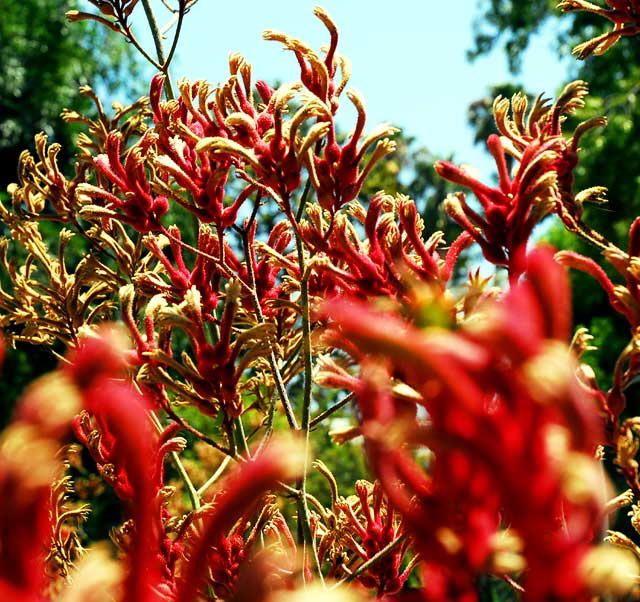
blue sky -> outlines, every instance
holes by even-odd
[[[465,123],[468,104],[484,95],[489,84],[511,80],[502,51],[468,64],[465,54],[472,44],[472,22],[476,14],[476,0],[458,0],[454,3],[431,0],[325,0],[322,4],[336,22],[341,34],[339,50],[351,59],[353,68],[351,84],[363,94],[369,117],[369,128],[381,121],[390,121],[417,139],[417,143],[440,155],[454,152],[457,162],[475,165],[487,178],[492,170],[492,163],[479,147],[473,148],[472,133]],[[278,43],[262,41],[262,31],[267,28],[279,30],[304,40],[317,47],[327,42],[326,30],[312,12],[317,2],[308,0],[287,0],[228,2],[200,0],[186,17],[178,53],[172,71],[173,77],[202,78],[217,84],[228,77],[227,56],[232,51],[241,53],[253,66],[254,78],[270,81],[297,78],[297,64],[292,54],[282,50]],[[518,78],[528,90],[553,95],[567,79],[567,64],[559,62],[553,48],[553,27],[558,21],[552,18],[550,27],[534,39],[525,57],[523,72]],[[346,131],[352,128],[354,114],[346,97],[339,113],[339,122]],[[150,39],[142,34],[144,14],[139,5],[135,22],[140,24],[140,39]],[[159,22],[165,16],[158,12]]]

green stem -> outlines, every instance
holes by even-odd
[[[208,489],[212,485],[218,480],[225,470],[232,459],[231,456],[226,456],[221,463],[214,473],[197,491],[198,496],[202,496]]]
[[[200,431],[192,426],[176,413],[168,402],[163,406],[163,410],[167,413],[170,418],[179,423],[182,427],[202,441],[226,455],[232,456],[234,455],[231,450],[223,446]]]
[[[311,339],[310,308],[307,279],[305,273],[305,266],[304,251],[302,241],[299,236],[296,236],[296,245],[301,276],[300,287],[300,299],[302,314],[302,334],[303,348],[302,348],[304,368],[303,372],[304,378],[303,400],[301,414],[302,429],[308,433],[310,425],[310,417],[312,382],[312,360]]]
[[[310,191],[311,187],[311,179],[308,177],[302,194],[296,214],[296,221],[299,222],[302,217]]]
[[[184,17],[185,13],[186,2],[183,0],[179,0],[178,17],[176,29],[170,50],[168,55],[163,63],[163,71],[167,72],[172,60],[176,50],[178,41],[180,36]]]
[[[238,445],[241,449],[246,455],[248,459],[252,457],[250,452],[241,417],[237,417],[234,422],[234,430],[236,434],[238,441]]]
[[[276,401],[274,397],[271,396],[269,408],[266,422],[266,426],[264,435],[256,451],[256,455],[259,455],[264,447],[270,439],[273,431],[273,425],[275,414]]]
[[[194,486],[179,457],[177,452],[170,452],[170,456],[174,464],[186,486],[188,495],[192,505],[193,510],[198,510],[201,506],[200,497]],[[155,413],[151,412],[151,418],[157,430],[161,433],[163,429],[161,422]]]
[[[335,589],[344,584],[352,581],[365,572],[380,560],[386,556],[404,542],[407,537],[407,534],[402,534],[378,552],[368,560],[356,568],[352,573],[335,584],[330,589]]]
[[[165,84],[165,92],[168,100],[172,100],[175,97],[168,70],[169,64],[165,56],[161,32],[160,31],[151,6],[150,0],[141,0],[154,42],[157,56],[162,71],[166,77]],[[175,44],[177,41],[178,30],[174,39],[174,45],[170,56],[172,57],[175,50]]]
[[[186,486],[188,495],[192,505],[193,510],[197,510],[201,507],[200,501],[200,497],[187,473],[185,468],[178,455],[177,452],[171,452],[170,455],[174,464]]]
[[[341,400],[321,413],[311,420],[310,424],[310,428],[312,429],[319,424],[326,418],[341,408],[354,399],[355,396],[353,392],[348,394]]]
[[[157,69],[161,70],[162,66],[150,55],[147,52],[138,41],[134,35],[131,28],[128,24],[122,24],[123,31],[125,32],[125,36],[127,39],[145,59]]]
[[[302,328],[304,375],[303,397],[301,413],[301,426],[304,438],[304,469],[300,486],[301,494],[299,498],[299,515],[302,521],[301,530],[304,537],[304,546],[309,546],[313,553],[320,580],[324,585],[321,565],[316,548],[313,543],[310,521],[310,514],[307,501],[307,479],[310,436],[310,423],[312,383],[312,360],[311,337],[310,306],[308,288],[308,283],[305,273],[305,261],[303,244],[298,229],[294,227],[299,267],[301,276],[300,283],[300,299],[302,314]]]
[[[231,453],[230,454],[231,457],[236,457],[238,454],[235,436],[232,422],[229,422],[226,418],[223,422],[225,432],[227,436],[229,448]]]

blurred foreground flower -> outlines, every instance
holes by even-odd
[[[396,317],[378,314],[363,304],[339,300],[327,303],[326,312],[335,321],[334,342],[339,346],[345,341],[367,353],[357,394],[368,456],[392,504],[401,514],[421,556],[427,600],[476,600],[473,576],[486,572],[521,577],[525,600],[590,600],[589,590],[581,571],[581,563],[599,532],[604,483],[593,454],[604,435],[594,399],[582,389],[574,373],[576,365],[566,345],[570,332],[570,299],[567,279],[548,250],[540,249],[520,257],[522,278],[497,304],[487,304],[468,319],[466,327],[455,334],[433,327],[421,331]],[[426,424],[412,417],[395,400],[388,383],[390,373],[416,391],[427,414]],[[430,449],[435,459],[424,469],[410,453],[415,446]]]

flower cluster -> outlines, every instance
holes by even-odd
[[[574,195],[573,188],[573,172],[578,163],[578,145],[581,137],[588,129],[606,124],[606,120],[597,118],[580,124],[568,140],[562,134],[562,123],[565,117],[584,105],[583,98],[587,93],[586,83],[577,80],[566,86],[552,107],[540,95],[527,114],[528,102],[526,96],[517,94],[510,100],[500,97],[495,99],[493,109],[497,127],[502,137],[492,133],[487,140],[487,147],[498,167],[499,187],[490,187],[478,181],[461,168],[444,161],[436,163],[436,170],[442,177],[472,190],[483,210],[483,216],[468,205],[463,194],[457,193],[446,199],[446,212],[466,230],[480,246],[486,259],[494,264],[506,266],[513,280],[519,275],[514,263],[516,255],[525,248],[535,226],[549,213],[556,212],[570,230],[585,234],[586,228],[581,219],[582,205],[585,201],[601,200],[604,189],[595,187]],[[509,174],[507,153],[519,163],[513,177]]]
[[[166,58],[160,50],[148,97],[108,114],[91,88],[80,90],[97,104],[95,120],[67,110],[63,118],[81,125],[75,174],[68,178],[58,164],[59,146],[36,136],[36,156],[23,152],[10,203],[0,204],[0,218],[8,237],[0,242],[0,262],[7,272],[0,293],[0,322],[7,342],[48,345],[61,360],[59,369],[28,387],[0,439],[0,599],[34,602],[145,602],[351,600],[476,602],[487,577],[501,581],[524,601],[585,602],[637,595],[640,548],[628,534],[605,531],[608,514],[631,504],[631,528],[640,532],[639,420],[626,403],[630,387],[640,375],[640,217],[630,225],[628,251],[617,248],[584,223],[583,202],[603,202],[604,188],[573,189],[582,135],[607,120],[595,117],[563,132],[565,118],[584,106],[585,82],[570,82],[554,101],[497,98],[492,108],[499,133],[486,141],[497,168],[497,185],[488,185],[449,161],[435,163],[438,175],[473,192],[476,204],[457,191],[443,205],[461,232],[450,240],[432,228],[413,199],[367,187],[374,166],[395,150],[395,128],[385,123],[366,132],[366,113],[360,93],[347,88],[351,66],[338,51],[339,32],[326,11],[314,9],[329,38],[320,52],[290,35],[268,29],[264,39],[280,43],[298,62],[299,78],[275,87],[254,78],[250,64],[237,53],[229,57],[230,77],[216,88],[202,80],[173,82],[168,71],[178,36]],[[630,328],[630,342],[617,361],[611,388],[605,392],[581,355],[592,347],[586,329],[574,330],[567,266],[591,273]],[[101,504],[73,483],[80,468],[112,490],[119,505],[109,544],[89,542],[82,524]],[[533,228],[552,212],[567,229],[600,248],[612,271],[577,253],[532,245]],[[610,11],[579,1],[560,3],[563,10],[590,10],[615,22],[614,31],[584,45],[579,54],[601,53],[622,36],[637,33],[638,12],[634,2],[610,2]],[[139,48],[130,20],[137,0],[91,1],[101,14],[72,12],[69,19],[101,22]],[[460,280],[465,250],[475,245],[508,284],[470,270],[466,284]],[[343,95],[356,107],[353,132],[343,137],[336,122]],[[600,464],[607,453],[630,489],[615,493]],[[354,475],[348,460],[365,455],[369,474]],[[194,0],[178,0],[177,31]]]
[[[595,404],[580,386],[573,372],[567,346],[570,310],[567,280],[548,251],[538,250],[520,259],[525,280],[515,285],[496,306],[488,302],[470,316],[460,333],[446,333],[436,328],[420,331],[393,316],[378,316],[366,307],[335,301],[326,308],[339,327],[334,336],[338,346],[342,338],[368,354],[356,395],[362,410],[362,427],[370,460],[394,506],[400,511],[424,563],[427,600],[475,600],[472,576],[487,572],[515,574],[528,566],[523,586],[529,599],[589,600],[578,567],[591,545],[602,509],[600,477],[593,453],[603,438]],[[426,423],[395,400],[384,375],[391,374],[418,393],[418,403],[428,411]],[[436,457],[426,475],[409,453],[397,444],[403,439],[428,449]],[[572,516],[572,525],[562,525],[562,513]],[[380,355],[388,361],[387,366],[372,363]],[[525,308],[529,319],[526,324],[519,319]]]

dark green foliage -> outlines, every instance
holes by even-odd
[[[10,350],[6,355],[1,369],[0,388],[0,429],[5,427],[10,421],[16,399],[33,379],[37,376],[49,372],[55,368],[58,362],[49,349],[26,344],[18,344],[15,350]]]
[[[361,438],[354,441],[339,445],[332,443],[326,429],[319,430],[312,435],[313,453],[322,458],[324,463],[330,468],[337,482],[340,495],[346,497],[350,495],[355,495],[355,484],[360,479],[373,481],[373,477],[365,465],[365,455],[363,451],[363,443]],[[308,491],[318,499],[327,508],[331,506],[330,488],[325,478],[316,471],[312,470],[309,474],[307,484]]]
[[[519,596],[511,586],[503,580],[498,577],[491,575],[487,575],[478,578],[479,594],[479,602],[517,602]]]

